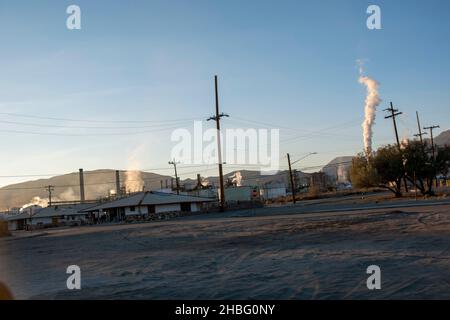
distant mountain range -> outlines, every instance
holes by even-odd
[[[52,201],[72,201],[80,198],[79,177],[79,173],[75,172],[68,174],[10,185],[0,188],[0,210],[6,210],[10,208],[17,207],[33,202],[40,202],[37,198],[32,201],[33,198],[38,197],[42,199],[48,199],[48,193],[44,187],[50,185],[55,186],[52,195]],[[110,190],[115,190],[115,170],[101,169],[103,170],[87,171],[84,172],[85,191],[86,199],[98,199],[96,198],[107,196]],[[166,176],[153,173],[142,172],[141,176],[146,186],[147,190],[152,189],[160,188],[160,181],[171,178],[170,176]],[[120,171],[120,178],[122,182],[126,180],[126,175],[124,171]]]
[[[436,144],[440,146],[444,146],[446,145],[450,146],[450,130],[446,130],[448,131],[444,131],[434,138],[435,145]]]

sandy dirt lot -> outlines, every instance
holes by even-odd
[[[198,219],[190,219],[144,224],[99,226],[50,231],[45,235],[0,240],[0,279],[8,284],[17,298],[78,299],[82,298],[129,299],[395,299],[450,299],[450,205],[331,213]],[[82,275],[82,290],[72,292],[66,288],[66,267],[74,264],[80,266]],[[373,264],[380,266],[382,274],[382,290],[368,290],[366,268]]]

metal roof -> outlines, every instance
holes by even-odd
[[[92,206],[92,204],[77,204],[73,205],[58,205],[44,208],[36,212],[32,217],[33,218],[40,218],[58,216],[84,215],[85,213],[80,212],[82,211],[82,210]]]
[[[217,200],[215,199],[202,197],[198,197],[185,195],[178,195],[169,193],[157,192],[141,192],[133,195],[96,206],[90,207],[81,211],[84,212],[89,212],[102,210],[116,208],[135,206],[158,205],[168,204],[185,203],[212,202]]]
[[[56,216],[84,215],[85,213],[79,212],[82,210],[92,206],[92,204],[76,204],[72,205],[60,205],[48,207],[43,208],[35,212],[31,217],[32,219],[39,218],[53,217]],[[21,213],[16,215],[7,216],[5,220],[9,221],[13,221],[25,219],[29,219],[30,215],[27,213]]]

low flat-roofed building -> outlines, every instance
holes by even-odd
[[[53,226],[74,225],[80,225],[88,221],[89,217],[87,213],[80,211],[93,205],[91,204],[68,204],[66,205],[56,205],[49,207],[42,208],[31,211],[27,210],[17,215],[11,215],[6,217],[5,219],[8,223],[9,230],[22,230],[32,228],[40,228]]]
[[[209,198],[175,194],[160,192],[149,191],[147,192],[140,192],[127,197],[104,203],[84,209],[83,212],[93,214],[101,215],[105,213],[109,216],[109,220],[123,220],[130,216],[146,216],[169,212],[198,212],[202,210],[207,203],[212,203],[217,200]]]

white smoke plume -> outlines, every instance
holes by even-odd
[[[360,75],[359,79],[359,83],[364,84],[367,90],[367,95],[365,101],[365,118],[362,124],[364,141],[364,148],[367,155],[370,156],[372,153],[372,147],[373,125],[375,124],[376,112],[376,107],[380,104],[381,100],[379,96],[378,89],[379,85],[377,81],[367,76],[363,76],[362,73],[363,71],[361,62],[358,62],[359,66]]]
[[[80,197],[76,196],[74,191],[73,188],[68,188],[63,192],[58,195],[58,196],[54,198],[54,201],[72,201],[80,199],[78,198]]]
[[[407,146],[408,148],[409,142],[408,138],[403,138],[400,143],[400,147],[403,151]]]
[[[140,169],[141,167],[141,162],[142,154],[144,150],[144,145],[140,145],[140,146],[133,150],[128,159],[128,163],[127,170],[125,173],[125,188],[127,192],[134,192],[143,191],[144,183]]]
[[[68,188],[63,192],[56,196],[52,196],[52,202],[65,201],[71,201],[78,200],[78,198],[75,194],[73,189],[72,188]],[[34,196],[30,201],[30,202],[22,206],[20,210],[22,211],[27,208],[29,207],[38,206],[43,208],[48,206],[49,200],[48,198],[42,198],[38,196]]]
[[[48,199],[43,199],[38,196],[36,196],[32,198],[29,203],[26,204],[21,207],[20,211],[22,211],[27,208],[30,207],[34,206],[47,207],[48,205]]]
[[[234,175],[232,179],[232,181],[235,185],[239,187],[240,186],[242,186],[242,176],[240,172],[238,170]]]

